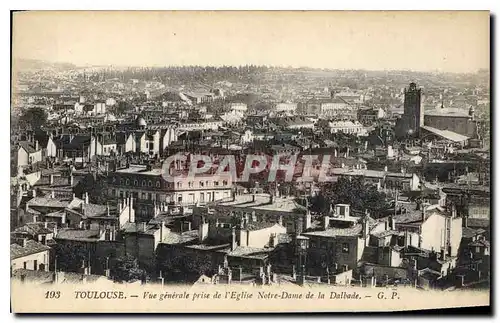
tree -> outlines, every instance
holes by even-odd
[[[345,177],[340,177],[338,181],[333,183],[332,182],[324,183],[321,188],[321,192],[318,196],[311,198],[311,210],[313,211],[325,213],[329,211],[330,205],[339,204],[347,204],[351,205],[351,208],[360,211],[368,210],[373,216],[381,213],[387,209],[388,205],[385,194],[380,192],[373,185],[365,185],[360,177],[350,179]]]
[[[21,117],[20,120],[25,123],[25,124],[30,125],[32,130],[37,130],[41,129],[42,126],[46,124],[48,116],[47,112],[42,108],[38,107],[34,107],[34,108],[27,109]]]
[[[114,266],[111,266],[111,276],[115,281],[122,282],[132,282],[138,280],[147,280],[147,272],[139,267],[138,259],[130,255],[127,255],[122,257],[115,259]]]

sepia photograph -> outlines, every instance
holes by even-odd
[[[490,306],[491,277],[490,34],[490,11],[12,11],[11,16],[10,187],[10,300],[12,313],[215,313],[386,312]]]

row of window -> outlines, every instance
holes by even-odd
[[[153,187],[153,182],[150,180],[146,182],[144,179],[141,183],[142,188],[143,187]],[[130,185],[131,181],[128,179],[121,179],[120,181],[120,185]],[[202,187],[209,186],[209,181],[200,181],[199,183],[199,187]],[[228,185],[228,181],[223,179],[222,183],[223,187]],[[213,181],[213,186],[219,186],[221,182],[217,181]],[[160,188],[161,186],[160,181],[156,181],[156,185],[155,183],[156,188]],[[177,188],[182,188],[182,182],[177,182],[176,184]],[[135,186],[139,186],[139,181],[134,179],[133,184]],[[189,188],[193,188],[193,182],[188,182],[188,186]]]
[[[146,180],[142,180],[141,185],[143,187],[153,187],[153,182],[150,180],[146,182]],[[120,185],[130,185],[131,182],[130,179],[120,179]],[[160,181],[156,181],[155,186],[158,188],[162,187],[161,186]],[[134,180],[133,183],[134,186],[139,186],[139,182],[138,180]]]
[[[311,248],[329,249],[329,243],[325,241],[318,242],[316,241],[311,241],[310,244]],[[341,249],[342,253],[348,254],[349,252],[349,243],[342,243]]]
[[[209,186],[209,181],[204,181],[206,182],[200,181],[199,183],[199,187]],[[227,180],[223,180],[222,183],[223,186],[229,185],[228,184]],[[214,181],[213,184],[213,186],[219,186],[219,181]],[[192,182],[188,182],[188,187],[191,188],[192,188],[194,183]],[[177,187],[180,188],[182,187],[182,182],[177,182]]]

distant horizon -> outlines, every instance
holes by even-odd
[[[427,72],[472,73],[480,69],[488,69],[490,65],[490,18],[487,11],[291,11],[60,11],[14,12],[12,39],[13,56],[56,62],[66,62],[76,65],[139,67],[192,66],[236,66],[241,65],[305,67],[327,69],[388,71],[393,70],[407,70]]]
[[[474,71],[464,72],[453,72],[434,70],[423,70],[401,69],[388,69],[378,70],[363,68],[345,68],[323,67],[301,66],[268,65],[264,64],[255,64],[251,63],[236,65],[205,65],[201,64],[171,65],[124,65],[102,64],[93,64],[79,65],[71,62],[63,61],[54,61],[20,57],[12,57],[12,60],[36,61],[50,64],[73,65],[77,68],[94,68],[98,67],[117,68],[165,68],[188,67],[208,67],[212,68],[231,67],[237,67],[251,66],[271,68],[298,69],[326,70],[329,71],[355,71],[378,72],[399,72],[422,73],[445,74],[477,74],[483,71],[490,72],[490,68],[480,68]]]

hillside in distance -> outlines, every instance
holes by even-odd
[[[69,70],[77,68],[77,66],[73,64],[67,63],[61,63],[57,62],[57,63],[40,60],[31,59],[13,58],[12,61],[12,68],[19,72],[33,72],[43,70],[49,70],[60,71]]]

